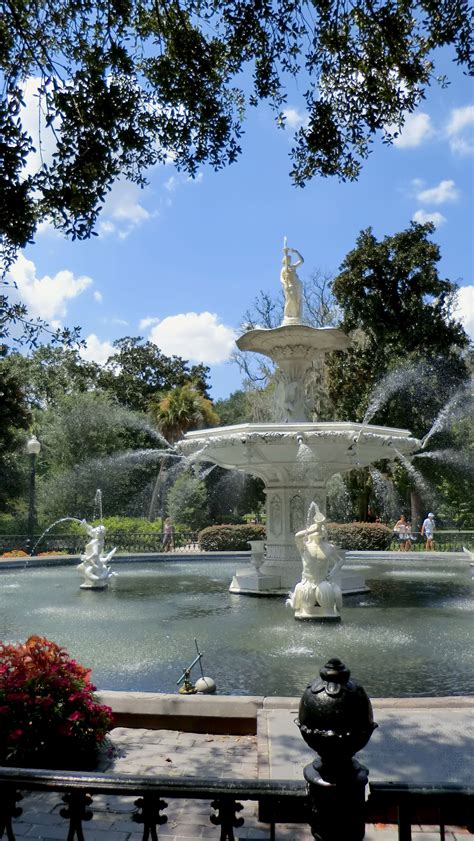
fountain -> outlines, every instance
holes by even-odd
[[[349,337],[339,328],[313,328],[302,323],[301,285],[295,269],[303,261],[300,254],[287,247],[285,239],[281,277],[285,298],[285,314],[281,326],[271,329],[252,328],[236,341],[240,350],[261,353],[274,361],[278,367],[282,423],[248,423],[187,433],[178,445],[181,451],[195,460],[211,462],[228,469],[237,469],[262,479],[265,486],[266,501],[267,545],[264,563],[253,573],[246,569],[238,570],[231,583],[231,592],[267,595],[286,593],[300,580],[301,561],[295,545],[294,535],[305,527],[305,514],[313,501],[324,514],[326,510],[326,484],[333,474],[347,472],[358,466],[367,466],[381,459],[394,460],[398,452],[407,455],[420,448],[420,442],[407,430],[349,422],[308,422],[305,389],[305,382],[313,365],[320,364],[326,353],[348,348]],[[346,593],[364,590],[364,582],[342,571],[342,591]],[[291,253],[296,253],[298,261],[291,263]]]
[[[108,586],[109,580],[117,574],[110,569],[109,563],[116,551],[116,547],[104,556],[105,527],[101,524],[95,527],[88,524],[86,520],[75,517],[67,516],[55,521],[45,529],[32,548],[31,555],[35,553],[36,549],[46,535],[57,525],[64,522],[76,522],[86,530],[90,538],[85,548],[85,553],[80,555],[81,563],[76,567],[84,580],[80,586],[81,589],[104,589]],[[94,518],[97,510],[102,521],[102,490],[97,489],[94,501]]]
[[[308,517],[308,522],[314,510],[313,523],[309,522],[306,528],[295,534],[295,541],[303,563],[302,580],[298,584],[285,603],[295,611],[295,620],[340,621],[341,617],[339,611],[342,606],[341,588],[335,579],[344,561],[346,555],[326,540],[325,517],[316,504],[312,503]]]

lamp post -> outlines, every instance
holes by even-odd
[[[32,549],[36,522],[35,497],[36,469],[36,458],[41,449],[41,445],[35,435],[31,435],[26,445],[26,451],[30,457],[30,470],[29,493],[28,533],[29,551]]]

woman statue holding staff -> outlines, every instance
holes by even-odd
[[[288,324],[300,324],[302,320],[302,285],[297,275],[296,270],[304,261],[302,255],[295,249],[287,247],[287,240],[285,236],[284,241],[282,267],[280,276],[284,292],[285,300],[283,325]],[[290,253],[295,254],[298,259],[292,264]]]

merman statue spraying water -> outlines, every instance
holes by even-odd
[[[341,589],[334,579],[344,563],[344,554],[335,546],[326,540],[325,516],[313,502],[311,507],[315,511],[313,522],[304,529],[295,534],[295,542],[303,563],[302,578],[285,603],[295,611],[295,619],[307,619],[323,621],[340,621],[340,610],[342,606]]]
[[[110,569],[109,563],[116,551],[116,548],[112,549],[107,555],[103,554],[104,550],[105,528],[103,525],[95,526],[91,526],[84,519],[81,522],[91,539],[86,545],[84,554],[81,555],[81,562],[77,567],[77,569],[83,577],[83,583],[80,585],[81,589],[102,589],[106,588],[111,577],[117,574]]]

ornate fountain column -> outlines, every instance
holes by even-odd
[[[294,540],[295,533],[305,527],[307,514],[312,502],[316,502],[320,510],[326,512],[326,481],[311,483],[298,481],[295,476],[295,481],[279,482],[271,482],[265,487],[266,501],[267,543],[265,561],[261,569],[261,573],[279,578],[276,588],[285,590],[293,586],[295,576],[300,573],[301,561]],[[299,466],[295,465],[295,473]]]

